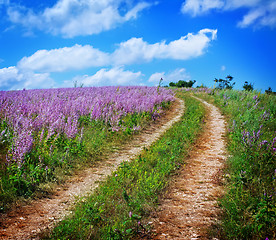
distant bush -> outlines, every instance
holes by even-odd
[[[183,88],[183,87],[188,88],[192,87],[195,82],[197,81],[193,80],[190,80],[189,82],[182,80],[177,81],[179,82],[173,83],[175,82],[170,82],[169,85],[170,87],[174,87]]]
[[[214,82],[216,83],[220,83],[219,84],[216,88],[221,90],[224,89],[233,89],[233,88],[235,84],[235,82],[231,83],[233,79],[234,78],[230,75],[228,75],[225,80],[223,79],[219,79],[215,78]]]
[[[253,84],[251,83],[249,83],[246,81],[243,86],[243,89],[246,91],[253,91],[254,89]]]
[[[270,87],[266,90],[265,91],[266,94],[276,95],[276,92],[273,92],[271,87]]]

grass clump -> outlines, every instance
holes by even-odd
[[[204,109],[202,105],[196,100],[186,95],[185,98],[186,111],[181,120],[170,129],[157,141],[148,149],[145,149],[141,155],[131,162],[125,162],[121,164],[117,171],[107,178],[92,195],[77,204],[76,208],[73,214],[58,224],[54,230],[45,239],[129,239],[146,230],[146,219],[158,201],[158,195],[166,185],[170,176],[183,164],[183,160],[196,137],[203,123]]]

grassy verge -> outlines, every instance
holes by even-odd
[[[228,148],[230,155],[228,162],[228,167],[225,174],[226,178],[226,193],[221,201],[221,205],[224,211],[223,222],[222,227],[225,233],[226,239],[276,239],[276,179],[276,163],[275,159],[276,147],[276,97],[271,95],[261,94],[256,91],[251,92],[228,90],[211,92],[211,95],[201,95],[219,106],[226,115],[228,119]]]
[[[166,185],[170,176],[184,163],[183,161],[196,137],[203,123],[204,109],[202,105],[196,100],[188,96],[182,96],[185,100],[186,109],[181,121],[175,124],[157,141],[149,149],[145,149],[139,157],[131,162],[125,162],[121,164],[117,171],[107,178],[91,196],[77,204],[74,214],[61,222],[56,227],[45,239],[129,239],[144,231],[147,227],[145,220],[158,201],[158,195]]]

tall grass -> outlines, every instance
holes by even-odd
[[[100,186],[91,196],[77,204],[74,214],[68,217],[59,224],[45,239],[129,239],[147,230],[146,220],[150,213],[154,208],[158,201],[158,195],[167,184],[170,176],[176,172],[178,168],[182,165],[187,154],[203,123],[204,109],[202,105],[196,100],[188,96],[184,96],[185,100],[186,110],[180,122],[175,124],[156,142],[149,149],[145,149],[141,155],[131,162],[125,162],[120,165],[119,169],[110,176]]]
[[[221,200],[221,205],[224,211],[223,222],[222,226],[227,239],[276,239],[276,163],[275,159],[276,151],[276,97],[271,95],[263,94],[256,91],[251,92],[245,91],[223,90],[221,91],[213,91],[209,93],[208,99],[212,101],[219,106],[228,118],[228,149],[230,154],[226,175],[226,194]]]

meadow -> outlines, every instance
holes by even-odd
[[[8,202],[22,197],[27,198],[50,192],[49,183],[59,184],[66,180],[63,176],[69,175],[77,169],[88,166],[94,161],[100,161],[121,144],[129,141],[134,134],[159,116],[162,111],[169,108],[175,96],[185,101],[185,112],[180,121],[176,123],[159,139],[151,147],[146,149],[134,161],[122,163],[87,199],[80,199],[72,214],[59,223],[53,230],[40,237],[46,239],[134,239],[150,232],[149,215],[157,207],[159,197],[169,185],[170,181],[180,168],[185,167],[185,161],[197,138],[204,129],[204,122],[206,111],[201,103],[191,96],[195,95],[217,106],[225,116],[228,124],[226,133],[228,157],[223,172],[224,196],[218,200],[222,211],[217,228],[221,239],[263,239],[270,240],[276,238],[276,163],[275,159],[276,151],[276,96],[253,91],[224,90],[201,88],[183,88],[179,90],[159,87],[107,87],[103,88],[81,88],[0,92],[0,112],[1,184],[0,194],[2,211],[6,210]]]

